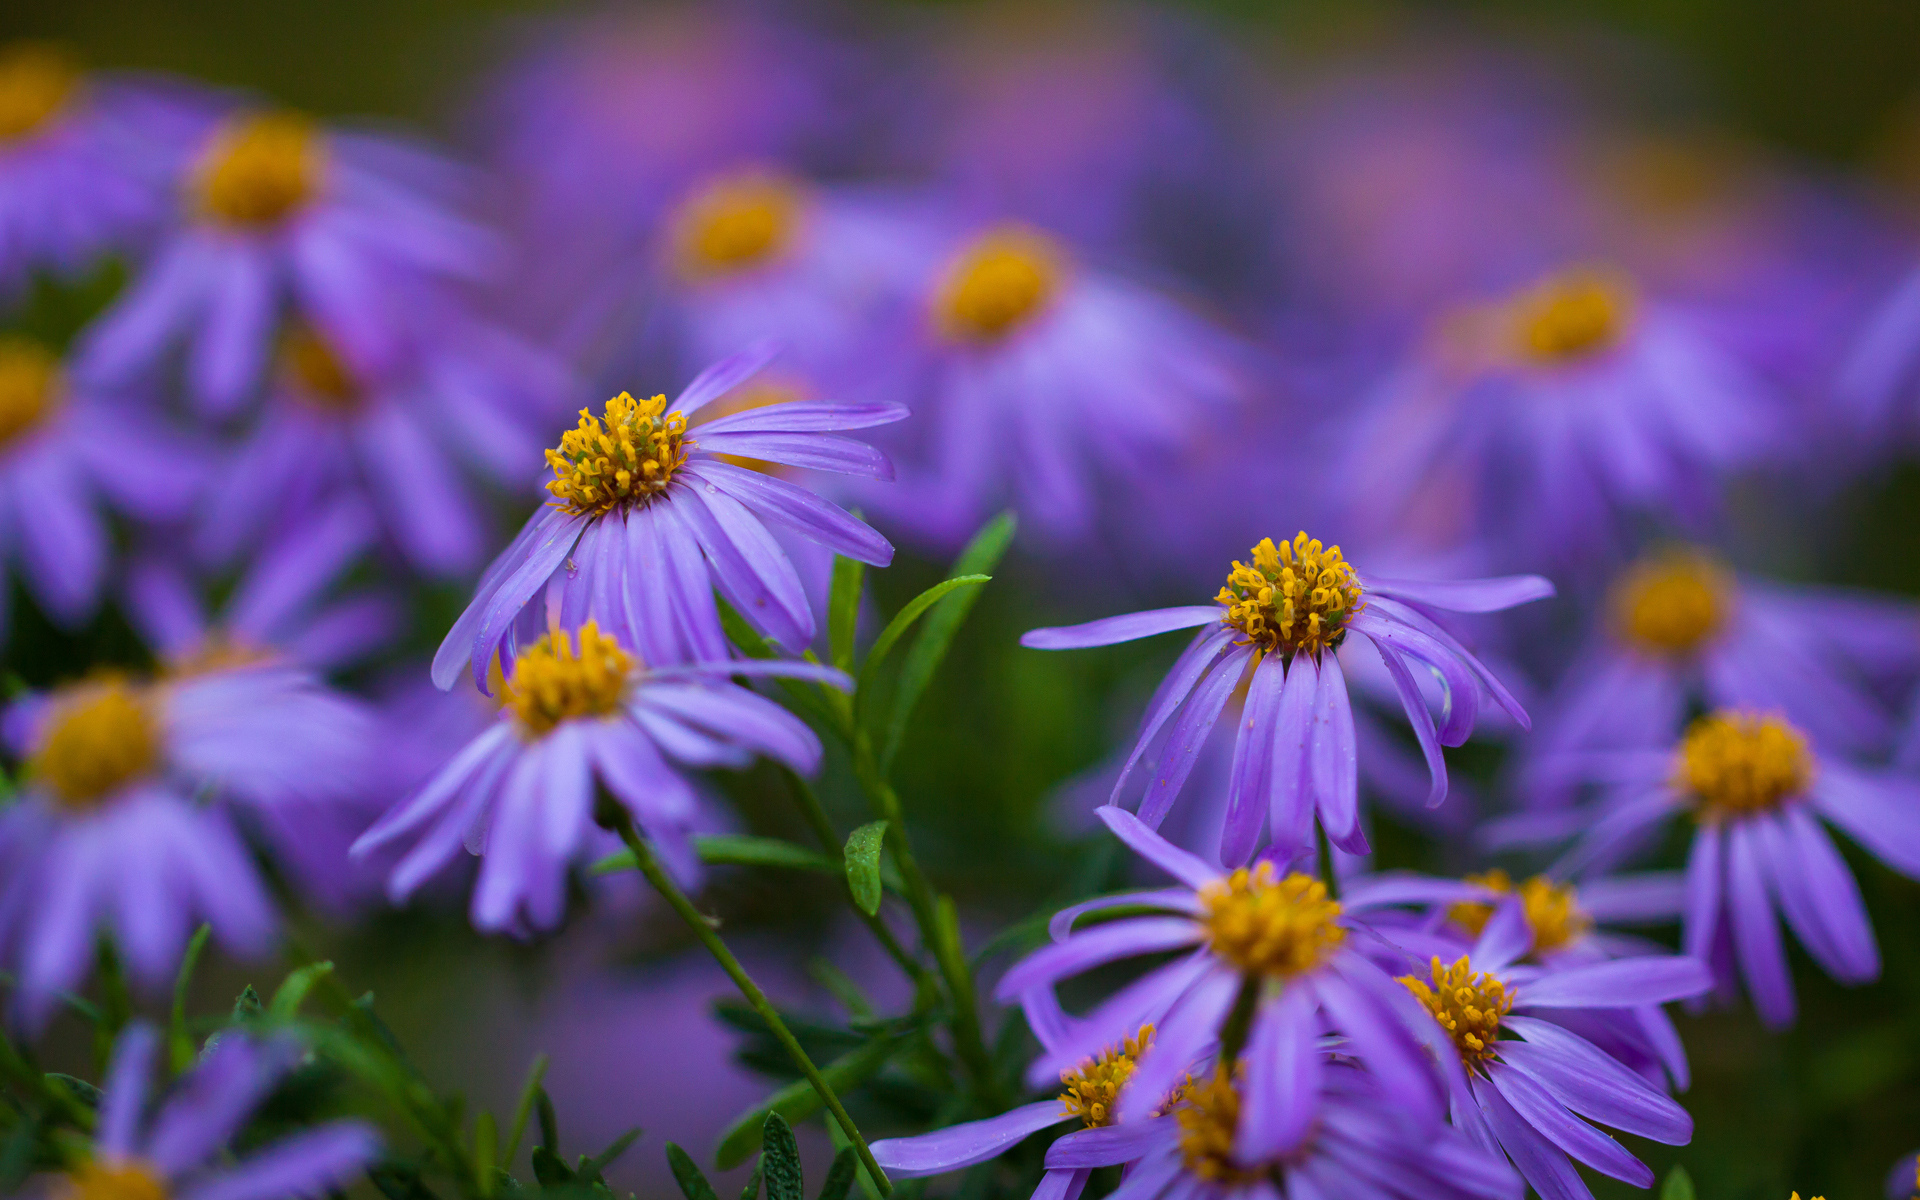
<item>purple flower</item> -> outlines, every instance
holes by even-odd
[[[669,409],[664,394],[642,401],[623,393],[609,401],[602,419],[581,410],[579,425],[548,453],[553,501],[535,515],[483,575],[472,601],[441,645],[432,667],[435,684],[447,689],[467,665],[484,692],[486,670],[497,653],[510,660],[520,642],[542,635],[549,623],[536,598],[567,628],[591,618],[653,666],[726,660],[730,652],[713,597],[715,587],[747,621],[795,653],[813,641],[816,623],[795,569],[763,522],[784,525],[846,556],[882,566],[891,560],[892,546],[843,510],[791,482],[723,461],[728,455],[888,479],[893,466],[878,450],[830,431],[871,427],[902,419],[906,410],[891,404],[847,405],[800,402],[759,407],[688,428],[688,419],[756,374],[773,355],[758,347],[715,364],[693,381]]]
[[[1181,881],[1178,887],[1097,900],[1065,909],[1053,919],[1054,943],[1010,967],[996,988],[1001,1000],[1020,998],[1093,968],[1137,956],[1187,952],[1138,979],[1078,1022],[1036,1065],[1028,1080],[1035,1083],[1152,1023],[1158,1031],[1122,1090],[1117,1111],[1122,1124],[1146,1117],[1161,1105],[1192,1064],[1215,1052],[1228,1017],[1243,1003],[1252,1004],[1241,1085],[1260,1111],[1287,1115],[1266,1133],[1275,1145],[1288,1144],[1315,1115],[1302,1098],[1302,1076],[1324,1032],[1343,1034],[1348,1052],[1385,1083],[1402,1112],[1436,1123],[1443,1111],[1438,1083],[1413,1031],[1422,1018],[1407,996],[1360,948],[1371,936],[1328,897],[1324,884],[1298,872],[1283,874],[1268,860],[1226,874],[1167,842],[1128,812],[1105,806],[1098,814],[1132,849]],[[1161,909],[1162,914],[1118,919],[1075,933],[1073,923],[1081,914],[1118,903]]]
[[[1473,729],[1483,691],[1525,728],[1527,715],[1499,681],[1429,615],[1429,609],[1493,612],[1552,594],[1552,585],[1535,576],[1452,582],[1364,581],[1340,553],[1301,532],[1290,544],[1262,540],[1247,563],[1236,562],[1214,605],[1152,610],[1066,628],[1029,631],[1021,644],[1047,650],[1107,645],[1179,629],[1206,626],[1173,667],[1153,699],[1113,796],[1117,802],[1151,749],[1160,763],[1139,806],[1142,821],[1156,827],[1181,790],[1201,745],[1242,678],[1251,676],[1242,723],[1236,740],[1220,859],[1230,864],[1248,861],[1266,821],[1272,843],[1293,853],[1311,847],[1315,813],[1336,847],[1358,855],[1368,850],[1359,822],[1354,720],[1337,649],[1356,632],[1380,654],[1426,758],[1432,783],[1429,804],[1438,804],[1448,792],[1441,745],[1460,746]],[[1408,661],[1441,680],[1443,724],[1437,726]]]
[[[1920,420],[1916,420],[1914,400],[1920,377],[1920,269],[1908,274],[1874,312],[1848,353],[1833,389],[1842,411],[1866,434],[1889,436],[1897,442],[1910,444],[1920,429]]]
[[[73,626],[92,614],[105,586],[111,553],[109,530],[101,508],[104,500],[135,518],[157,520],[181,515],[191,503],[202,478],[199,450],[131,406],[101,399],[89,388],[75,383],[63,366],[44,346],[23,338],[0,335],[0,541],[41,607],[60,625]]]
[[[370,372],[398,360],[425,315],[440,309],[444,285],[480,278],[494,265],[495,239],[457,213],[452,204],[463,183],[454,168],[431,153],[384,136],[323,129],[305,117],[285,112],[241,110],[209,117],[173,165],[172,186],[181,198],[174,225],[130,287],[91,329],[80,354],[89,375],[112,384],[147,377],[174,346],[185,343],[187,391],[207,414],[229,415],[254,393],[264,374],[283,314],[319,330],[349,361]]]
[[[293,669],[257,667],[219,670],[143,683],[109,675],[22,700],[5,714],[5,740],[25,760],[20,797],[0,814],[0,951],[19,977],[18,1014],[30,1028],[45,1023],[58,993],[76,987],[92,963],[97,932],[110,931],[135,983],[156,991],[170,983],[191,928],[202,919],[234,954],[261,955],[273,945],[274,919],[258,870],[236,831],[235,819],[270,814],[280,805],[330,801],[360,786],[366,733],[361,711]]]
[[[151,1079],[160,1039],[151,1027],[137,1022],[121,1034],[110,1061],[90,1157],[68,1171],[68,1185],[75,1200],[109,1200],[126,1197],[175,1197],[179,1200],[274,1200],[338,1192],[378,1156],[381,1141],[373,1128],[359,1121],[330,1122],[286,1136],[231,1158],[226,1150],[298,1057],[295,1047],[283,1041],[262,1041],[239,1030],[224,1033],[149,1113]]]
[[[1817,818],[1831,822],[1896,871],[1920,879],[1920,785],[1898,775],[1855,767],[1832,755],[1816,756],[1804,734],[1782,717],[1722,709],[1692,723],[1675,750],[1599,752],[1573,758],[1556,769],[1606,789],[1594,808],[1518,816],[1488,828],[1490,839],[1515,842],[1579,838],[1555,869],[1558,875],[1605,869],[1649,845],[1675,814],[1691,815],[1696,825],[1687,866],[1682,946],[1730,981],[1735,961],[1762,1020],[1775,1029],[1792,1025],[1796,1007],[1776,914],[1782,915],[1811,956],[1836,980],[1856,984],[1878,978],[1880,959],[1857,884]]]
[[[1551,961],[1529,966],[1514,960],[1530,948],[1533,938],[1518,902],[1511,899],[1501,904],[1470,952],[1446,966],[1436,955],[1430,963],[1430,982],[1409,975],[1400,980],[1430,1014],[1442,1051],[1452,1121],[1488,1152],[1506,1154],[1542,1200],[1592,1200],[1571,1159],[1606,1175],[1645,1188],[1654,1181],[1652,1170],[1584,1118],[1667,1144],[1685,1144],[1693,1134],[1690,1116],[1661,1091],[1572,1029],[1562,1020],[1568,1012],[1631,1022],[1633,1008],[1693,997],[1712,987],[1705,965],[1689,957],[1650,956],[1565,967]]]
[[[781,661],[727,662],[660,668],[645,667],[589,618],[573,636],[557,628],[516,658],[506,682],[504,708],[491,727],[467,744],[431,781],[375,824],[352,847],[358,857],[405,838],[414,843],[389,876],[389,896],[400,903],[465,846],[482,859],[470,914],[477,928],[523,935],[555,926],[563,914],[567,870],[608,841],[595,825],[596,788],[623,806],[676,873],[690,876],[697,868],[690,841],[702,804],[681,769],[745,766],[762,753],[804,773],[816,770],[822,747],[805,724],[777,704],[725,680],[730,675],[784,675],[848,686],[846,676],[831,668]]]

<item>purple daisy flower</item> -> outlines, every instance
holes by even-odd
[[[1551,585],[1536,575],[1444,583],[1362,579],[1340,552],[1300,533],[1290,544],[1263,540],[1245,563],[1236,561],[1214,604],[1139,612],[1071,627],[1029,631],[1021,644],[1045,650],[1109,645],[1179,629],[1205,626],[1168,674],[1148,708],[1140,734],[1113,793],[1116,803],[1136,779],[1136,769],[1152,750],[1158,763],[1138,808],[1142,821],[1156,827],[1180,792],[1207,734],[1243,677],[1251,680],[1236,742],[1220,859],[1230,864],[1248,861],[1265,822],[1272,843],[1296,854],[1312,847],[1315,814],[1335,846],[1355,855],[1368,852],[1359,822],[1355,732],[1346,681],[1337,651],[1356,632],[1380,654],[1428,763],[1433,805],[1448,794],[1442,745],[1462,745],[1474,726],[1483,692],[1525,729],[1528,716],[1503,685],[1430,615],[1429,610],[1492,612],[1553,594]],[[1408,661],[1441,682],[1443,723],[1437,726]]]
[[[524,935],[555,926],[564,912],[566,872],[606,842],[594,822],[597,787],[623,806],[676,873],[688,877],[698,870],[691,843],[700,803],[682,768],[743,767],[762,754],[806,774],[817,769],[822,747],[806,725],[778,704],[725,680],[732,675],[781,675],[851,687],[851,680],[835,669],[784,661],[727,662],[656,668],[645,666],[589,618],[573,636],[558,628],[514,658],[499,719],[465,746],[424,788],[388,812],[353,845],[357,857],[407,838],[413,844],[389,876],[389,896],[398,904],[447,863],[463,844],[482,860],[470,910],[476,928]]]
[[[155,992],[169,985],[193,925],[206,920],[220,944],[238,955],[263,955],[274,943],[274,916],[260,876],[234,822],[283,804],[330,801],[360,786],[366,742],[365,718],[357,708],[290,668],[256,667],[215,670],[145,683],[108,675],[17,702],[5,715],[6,742],[25,761],[19,799],[0,813],[0,952],[19,977],[18,1014],[35,1029],[50,1015],[57,993],[77,987],[93,961],[96,933],[109,930],[134,982]]]
[[[1078,1021],[1028,1077],[1032,1083],[1121,1041],[1146,1023],[1156,1026],[1155,1039],[1140,1055],[1117,1105],[1121,1123],[1139,1120],[1157,1109],[1194,1063],[1214,1053],[1230,1013],[1242,1003],[1252,1003],[1242,1084],[1262,1112],[1287,1112],[1295,1122],[1311,1121],[1312,1108],[1298,1102],[1299,1072],[1328,1030],[1344,1035],[1348,1052],[1385,1083],[1402,1112],[1437,1123],[1443,1113],[1442,1092],[1413,1031],[1422,1018],[1403,990],[1358,948],[1372,936],[1329,898],[1325,884],[1298,872],[1283,874],[1270,861],[1226,873],[1173,846],[1128,812],[1105,806],[1098,814],[1128,846],[1181,882],[1179,887],[1090,901],[1061,911],[1050,926],[1057,941],[1011,967],[995,989],[1001,1000],[1017,999],[1093,968],[1140,955],[1190,951],[1147,974]],[[1071,926],[1081,914],[1114,904],[1147,905],[1164,914],[1119,919],[1076,933]]]
[[[229,415],[254,393],[265,372],[276,332],[287,314],[318,330],[352,362],[370,371],[396,362],[442,287],[483,277],[499,255],[496,239],[457,213],[456,201],[464,182],[455,168],[432,153],[387,136],[324,129],[303,115],[243,109],[209,116],[173,165],[173,193],[182,197],[175,224],[129,288],[89,331],[80,355],[89,375],[111,384],[145,379],[176,344],[186,343],[186,379],[191,397],[210,415]]]
[[[1565,776],[1603,786],[1605,795],[1593,808],[1519,816],[1489,827],[1489,838],[1515,843],[1578,838],[1554,870],[1561,876],[1606,869],[1648,846],[1675,814],[1691,815],[1696,825],[1687,866],[1683,918],[1683,949],[1712,964],[1723,983],[1731,983],[1735,964],[1764,1023],[1778,1029],[1793,1024],[1795,1002],[1777,918],[1781,915],[1809,953],[1836,980],[1855,985],[1878,977],[1881,960],[1855,879],[1820,823],[1824,818],[1897,872],[1920,879],[1920,785],[1901,775],[1856,767],[1831,754],[1816,755],[1808,738],[1784,717],[1721,709],[1694,722],[1674,750],[1598,752],[1573,758],[1558,768]]]
[[[1548,961],[1529,966],[1515,960],[1531,948],[1534,938],[1517,899],[1502,902],[1471,950],[1447,966],[1436,956],[1430,962],[1431,982],[1409,975],[1399,980],[1429,1013],[1442,1050],[1452,1121],[1489,1153],[1504,1153],[1543,1200],[1591,1200],[1591,1193],[1570,1160],[1642,1188],[1653,1184],[1653,1172],[1589,1120],[1670,1145],[1686,1144],[1692,1133],[1692,1118],[1666,1094],[1570,1028],[1563,1019],[1569,1012],[1630,1023],[1632,1009],[1694,997],[1713,986],[1706,965],[1690,957],[1649,956],[1566,967]]]
[[[360,1121],[332,1121],[241,1152],[237,1160],[224,1153],[298,1058],[298,1048],[287,1041],[263,1041],[241,1031],[225,1032],[149,1113],[152,1075],[161,1040],[150,1026],[138,1022],[124,1030],[114,1048],[103,1090],[91,1155],[67,1172],[68,1193],[76,1200],[116,1200],[129,1197],[174,1197],[178,1200],[271,1200],[336,1193],[377,1158],[381,1142],[374,1128]]]
[[[891,479],[893,465],[878,450],[830,431],[865,428],[901,420],[907,411],[894,404],[840,405],[799,401],[750,409],[689,428],[689,417],[758,374],[774,353],[760,346],[717,363],[691,382],[669,409],[664,395],[638,401],[624,392],[607,403],[603,420],[581,410],[579,425],[546,454],[556,478],[546,486],[555,499],[536,514],[482,576],[473,600],[448,634],[433,662],[433,681],[449,688],[465,665],[484,692],[486,672],[497,653],[510,661],[520,641],[543,635],[552,613],[563,628],[591,619],[654,666],[726,660],[731,652],[713,598],[714,588],[753,626],[796,654],[814,639],[815,619],[796,571],[763,522],[786,526],[843,555],[883,567],[892,560],[890,543],[839,507],[786,480],[724,461],[730,455],[830,471]],[[544,592],[546,613],[534,602]]]
[[[152,521],[180,516],[191,504],[201,481],[204,453],[130,405],[106,400],[74,380],[51,352],[34,340],[0,335],[0,543],[42,608],[60,625],[75,626],[94,611],[107,581],[111,543],[102,500],[136,518]]]

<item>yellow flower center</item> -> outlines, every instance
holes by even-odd
[[[280,341],[280,357],[283,371],[297,397],[319,411],[337,415],[350,415],[360,410],[364,396],[361,384],[332,347],[310,327],[299,325],[289,330]]]
[[[1735,585],[1731,574],[1708,556],[1689,551],[1666,551],[1629,566],[1612,588],[1608,601],[1615,635],[1628,646],[1648,654],[1666,657],[1685,657],[1702,647],[1723,629],[1734,603]]]
[[[1325,547],[1302,531],[1289,543],[1265,539],[1252,549],[1252,564],[1235,561],[1224,586],[1215,599],[1228,609],[1224,622],[1239,629],[1262,654],[1278,651],[1289,657],[1304,650],[1316,657],[1324,650],[1339,646],[1348,621],[1363,608],[1361,584],[1337,546]]]
[[[0,336],[0,447],[4,447],[39,425],[57,406],[64,389],[63,373],[55,356],[39,343],[18,337]]]
[[[1430,960],[1431,985],[1411,975],[1400,977],[1400,982],[1422,1003],[1453,1040],[1464,1062],[1471,1068],[1493,1056],[1501,1021],[1514,1003],[1514,996],[1502,981],[1490,974],[1472,972],[1468,957],[1464,955],[1450,966],[1443,965],[1437,955]]]
[[[1544,876],[1533,876],[1518,886],[1525,916],[1533,936],[1533,953],[1548,953],[1573,943],[1592,928],[1592,920],[1578,907],[1575,886],[1558,883]],[[1476,937],[1483,931],[1494,910],[1492,903],[1468,901],[1451,905],[1448,916],[1451,921]],[[1502,894],[1513,894],[1516,889],[1508,873],[1497,868],[1481,874],[1466,876],[1466,880]]]
[[[1325,883],[1298,872],[1279,878],[1271,862],[1261,862],[1252,869],[1240,868],[1227,877],[1209,882],[1200,889],[1201,920],[1208,930],[1212,951],[1247,974],[1282,978],[1311,970],[1326,960],[1343,942],[1347,931],[1337,922],[1342,910],[1339,903],[1329,898]]]
[[[161,733],[149,692],[118,677],[77,684],[54,697],[41,739],[28,758],[26,775],[47,784],[60,807],[76,811],[88,810],[131,781],[155,771],[161,756]]]
[[[1679,749],[1673,783],[1676,789],[1696,800],[1698,818],[1705,820],[1771,810],[1806,790],[1813,775],[1814,761],[1803,734],[1781,717],[1725,709],[1700,718],[1689,727]]]
[[[1175,1113],[1180,1130],[1180,1148],[1189,1173],[1207,1181],[1234,1184],[1251,1182],[1261,1176],[1262,1169],[1242,1167],[1232,1156],[1240,1112],[1241,1102],[1230,1068],[1219,1064],[1210,1078],[1190,1083]]]
[[[555,477],[546,488],[562,505],[579,514],[603,513],[617,505],[644,500],[664,490],[686,458],[684,415],[678,412],[667,414],[664,394],[640,402],[624,391],[607,402],[602,419],[593,417],[587,408],[580,410],[577,427],[563,435],[559,447],[544,452]]]
[[[124,1161],[109,1164],[93,1159],[70,1172],[64,1194],[65,1200],[168,1200],[168,1191],[156,1174],[142,1164]]]
[[[957,342],[984,343],[1000,340],[1042,312],[1059,292],[1066,256],[1057,242],[1039,231],[1015,224],[989,230],[960,252],[948,268],[934,301],[934,322],[942,334]]]
[[[671,223],[676,259],[683,275],[694,280],[746,271],[775,259],[791,245],[802,216],[802,192],[791,180],[768,174],[748,174],[718,180],[683,203]]]
[[[1562,366],[1597,355],[1615,346],[1631,324],[1635,305],[1632,288],[1623,278],[1610,271],[1584,267],[1569,269],[1546,279],[1517,296],[1508,306],[1515,349],[1522,361],[1541,366]]]
[[[16,43],[0,51],[0,142],[22,139],[40,130],[68,107],[80,89],[81,73],[76,63],[58,48],[41,43]]]
[[[525,730],[539,738],[564,721],[610,715],[619,708],[637,661],[610,636],[600,632],[596,621],[588,620],[577,631],[577,652],[574,639],[562,629],[543,637],[516,660],[505,691],[506,700]]]
[[[275,225],[313,199],[321,185],[326,165],[326,148],[322,135],[311,120],[295,113],[271,112],[238,116],[229,120],[211,140],[194,173],[190,191],[198,212],[219,224],[240,229],[258,229]]]
[[[1065,1115],[1079,1119],[1089,1128],[1111,1124],[1113,1117],[1113,1106],[1121,1090],[1134,1073],[1138,1059],[1150,1045],[1155,1026],[1149,1024],[1142,1026],[1135,1037],[1128,1039],[1119,1047],[1108,1047],[1096,1058],[1083,1061],[1077,1069],[1061,1072],[1064,1090],[1060,1098],[1065,1108]]]

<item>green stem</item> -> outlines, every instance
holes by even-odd
[[[1324,825],[1315,817],[1314,823],[1323,877],[1329,897],[1337,901],[1340,893],[1340,889],[1334,863],[1334,851]]]
[[[660,865],[626,811],[615,804],[607,806],[614,810],[616,831],[633,854],[640,872],[673,908],[732,979],[745,998],[765,1022],[834,1117],[883,1195],[893,1191],[890,1183],[846,1109],[762,991],[713,929],[712,925]]]
[[[831,857],[839,858],[845,851],[817,795],[805,779],[789,768],[781,768],[791,793],[812,828],[824,852]],[[934,976],[903,945],[879,916],[868,914],[856,908],[857,912],[886,951],[915,983],[921,985],[932,982]]]

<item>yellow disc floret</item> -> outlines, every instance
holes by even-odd
[[[23,139],[41,130],[69,106],[80,90],[81,72],[71,57],[56,47],[42,43],[25,42],[10,45],[0,50],[0,142]]]
[[[1568,883],[1559,883],[1544,876],[1533,876],[1516,887],[1507,872],[1498,868],[1484,873],[1466,876],[1466,881],[1502,894],[1513,894],[1517,889],[1533,939],[1533,952],[1537,954],[1551,953],[1576,941],[1592,928],[1592,921],[1578,906],[1575,886]],[[1481,933],[1494,911],[1493,903],[1465,901],[1450,906],[1448,914],[1451,921],[1475,936]]]
[[[559,448],[546,450],[546,459],[556,478],[546,486],[557,501],[577,514],[603,513],[616,506],[644,500],[664,490],[685,460],[686,419],[680,412],[667,413],[664,394],[640,402],[624,391],[607,402],[602,419],[593,417],[587,409],[580,410],[577,427],[562,436]]]
[[[1289,658],[1302,650],[1317,657],[1323,650],[1337,647],[1351,618],[1364,608],[1361,583],[1337,546],[1326,547],[1302,531],[1289,543],[1265,539],[1251,550],[1252,563],[1236,561],[1215,600],[1228,608],[1224,621],[1240,630],[1262,654],[1278,651]]]
[[[1343,942],[1347,932],[1337,921],[1343,909],[1329,897],[1325,883],[1296,871],[1280,879],[1269,861],[1207,883],[1199,891],[1202,924],[1207,928],[1212,952],[1247,974],[1275,977],[1292,976],[1320,966]]]
[[[1632,287],[1615,272],[1579,266],[1551,276],[1516,296],[1508,305],[1514,349],[1520,361],[1539,366],[1565,366],[1603,353],[1619,343],[1632,323],[1635,305]]]
[[[1805,792],[1813,776],[1814,760],[1805,738],[1792,724],[1777,716],[1723,709],[1698,719],[1688,728],[1680,747],[1673,780],[1674,788],[1695,801],[1698,818],[1708,820],[1768,811]]]
[[[91,1160],[72,1170],[61,1193],[63,1200],[168,1200],[168,1191],[156,1173],[143,1164],[131,1161],[109,1163]]]
[[[156,770],[161,758],[162,738],[150,691],[121,678],[106,678],[73,685],[52,696],[43,732],[26,765],[27,776],[45,784],[60,807],[78,811],[90,809],[127,784]]]
[[[793,242],[802,214],[802,195],[793,181],[769,174],[749,174],[720,179],[684,202],[672,221],[674,247],[677,264],[684,275],[695,280],[747,270],[778,258]]]
[[[955,342],[986,343],[1001,340],[1044,311],[1059,292],[1066,257],[1056,241],[1026,226],[1010,225],[991,230],[963,249],[950,265],[934,300],[934,322],[940,332]]]
[[[241,115],[229,120],[211,140],[194,173],[190,189],[196,211],[219,224],[240,229],[257,229],[275,225],[314,199],[322,185],[326,164],[326,146],[319,130],[312,121],[296,113],[270,112]]]
[[[284,373],[293,386],[294,394],[313,408],[332,414],[352,414],[362,407],[363,391],[359,382],[331,345],[309,326],[297,325],[287,332],[281,340],[280,356]]]
[[[1198,1178],[1217,1183],[1238,1184],[1250,1182],[1260,1177],[1262,1170],[1241,1165],[1234,1157],[1233,1151],[1242,1102],[1228,1066],[1218,1065],[1210,1078],[1190,1082],[1182,1102],[1174,1111],[1180,1130],[1180,1148],[1187,1170]]]
[[[12,336],[0,336],[0,449],[39,425],[57,407],[64,389],[63,374],[54,355],[38,342]]]
[[[1692,551],[1668,549],[1630,566],[1613,585],[1608,600],[1614,633],[1625,645],[1646,654],[1665,657],[1686,657],[1704,646],[1725,627],[1736,595],[1732,574],[1710,557]]]
[[[1463,956],[1448,967],[1435,955],[1430,963],[1431,985],[1410,974],[1399,979],[1452,1038],[1464,1062],[1471,1068],[1492,1057],[1501,1022],[1514,1003],[1514,995],[1501,980],[1488,973],[1473,973],[1467,956]]]
[[[612,636],[601,633],[596,621],[588,620],[577,630],[577,643],[565,630],[556,630],[543,637],[515,660],[512,675],[506,686],[506,701],[527,733],[540,738],[564,721],[610,715],[620,708],[636,663]]]
[[[1111,1124],[1118,1095],[1133,1074],[1139,1058],[1151,1044],[1154,1026],[1142,1025],[1136,1036],[1117,1047],[1108,1046],[1095,1058],[1083,1061],[1078,1068],[1062,1072],[1061,1079],[1064,1089],[1060,1097],[1067,1116],[1079,1119],[1089,1128]]]

